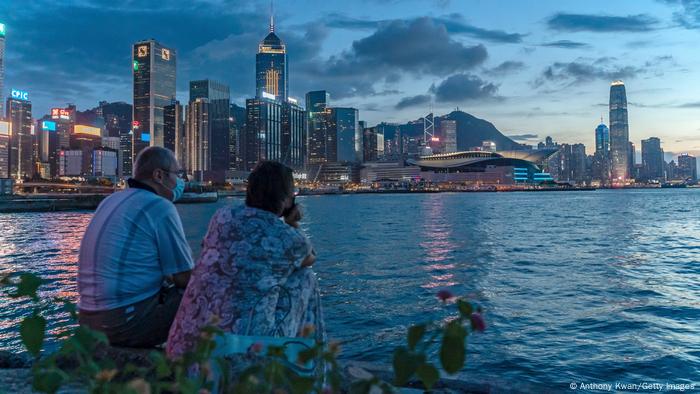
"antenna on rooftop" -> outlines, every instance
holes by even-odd
[[[273,0],[271,0],[270,5],[270,33],[273,33],[274,31],[274,5]]]

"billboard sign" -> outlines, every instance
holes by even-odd
[[[276,97],[276,96],[267,92],[263,91],[262,93],[262,97],[274,100]]]
[[[71,114],[70,110],[66,109],[58,108],[52,108],[51,111],[51,118],[53,119],[70,120]]]
[[[42,130],[47,131],[56,131],[56,123],[52,121],[42,121]]]
[[[29,100],[28,96],[28,92],[15,89],[11,89],[11,96],[13,99],[24,100],[22,101],[27,101]]]
[[[74,128],[74,134],[85,134],[94,136],[101,137],[101,130],[100,128],[84,125],[75,125]]]
[[[6,32],[6,29],[5,24],[0,23],[0,37],[4,37]]]
[[[4,136],[10,135],[10,123],[5,121],[0,121],[0,135],[6,135]]]

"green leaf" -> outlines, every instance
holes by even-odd
[[[409,327],[408,334],[408,347],[410,350],[414,350],[417,344],[426,332],[426,328],[425,324],[421,324]]]
[[[34,374],[34,378],[32,384],[33,389],[40,392],[51,393],[57,392],[61,385],[68,380],[68,376],[62,371],[56,368],[52,368],[52,369],[36,371]]]
[[[457,305],[460,313],[462,317],[467,318],[471,317],[470,316],[473,312],[473,306],[468,302],[461,299],[457,300]]]
[[[424,362],[425,356],[421,354],[416,354],[409,351],[404,347],[400,347],[395,350],[393,358],[393,364],[395,379],[395,384],[399,386],[406,384],[414,374],[418,366]]]
[[[38,299],[37,292],[38,287],[44,282],[40,277],[30,273],[24,273],[19,276],[20,280],[17,284],[17,288],[15,292],[11,294],[11,297],[17,298],[18,297],[30,297],[34,299]]]
[[[35,314],[24,319],[20,325],[20,334],[23,343],[29,352],[37,358],[39,354],[45,337],[46,321],[42,316]]]
[[[450,374],[453,374],[457,372],[463,367],[465,359],[465,339],[467,332],[459,320],[454,320],[446,325],[440,351],[440,359],[443,369]]]
[[[439,372],[433,365],[428,363],[424,363],[416,369],[416,375],[422,382],[426,390],[430,390],[433,386],[439,379]]]

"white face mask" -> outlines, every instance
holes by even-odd
[[[176,185],[175,186],[171,191],[173,195],[172,196],[172,201],[174,202],[181,198],[184,192],[185,187],[185,183],[184,180],[179,177],[178,177],[176,181]]]

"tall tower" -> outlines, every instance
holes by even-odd
[[[271,14],[270,21],[269,33],[259,45],[258,52],[256,56],[256,98],[262,98],[264,93],[272,96],[279,101],[286,102],[288,95],[287,64],[286,47],[279,37],[274,33],[274,18]]]
[[[5,40],[5,36],[6,28],[4,23],[0,23],[0,117],[5,112],[3,107],[4,103],[4,62]]]
[[[152,39],[133,44],[132,56],[133,78],[133,128],[132,159],[136,157],[141,150],[148,146],[164,146],[164,107],[170,105],[176,94],[176,51],[166,47]]]
[[[625,85],[621,80],[612,82],[610,90],[609,112],[610,130],[610,154],[612,179],[614,183],[622,183],[629,178],[629,165],[630,161],[629,152],[629,132],[627,104]]]
[[[603,156],[607,156],[610,148],[610,133],[608,128],[603,122],[602,116],[601,118],[601,122],[595,130],[595,134],[596,148],[595,152]]]

